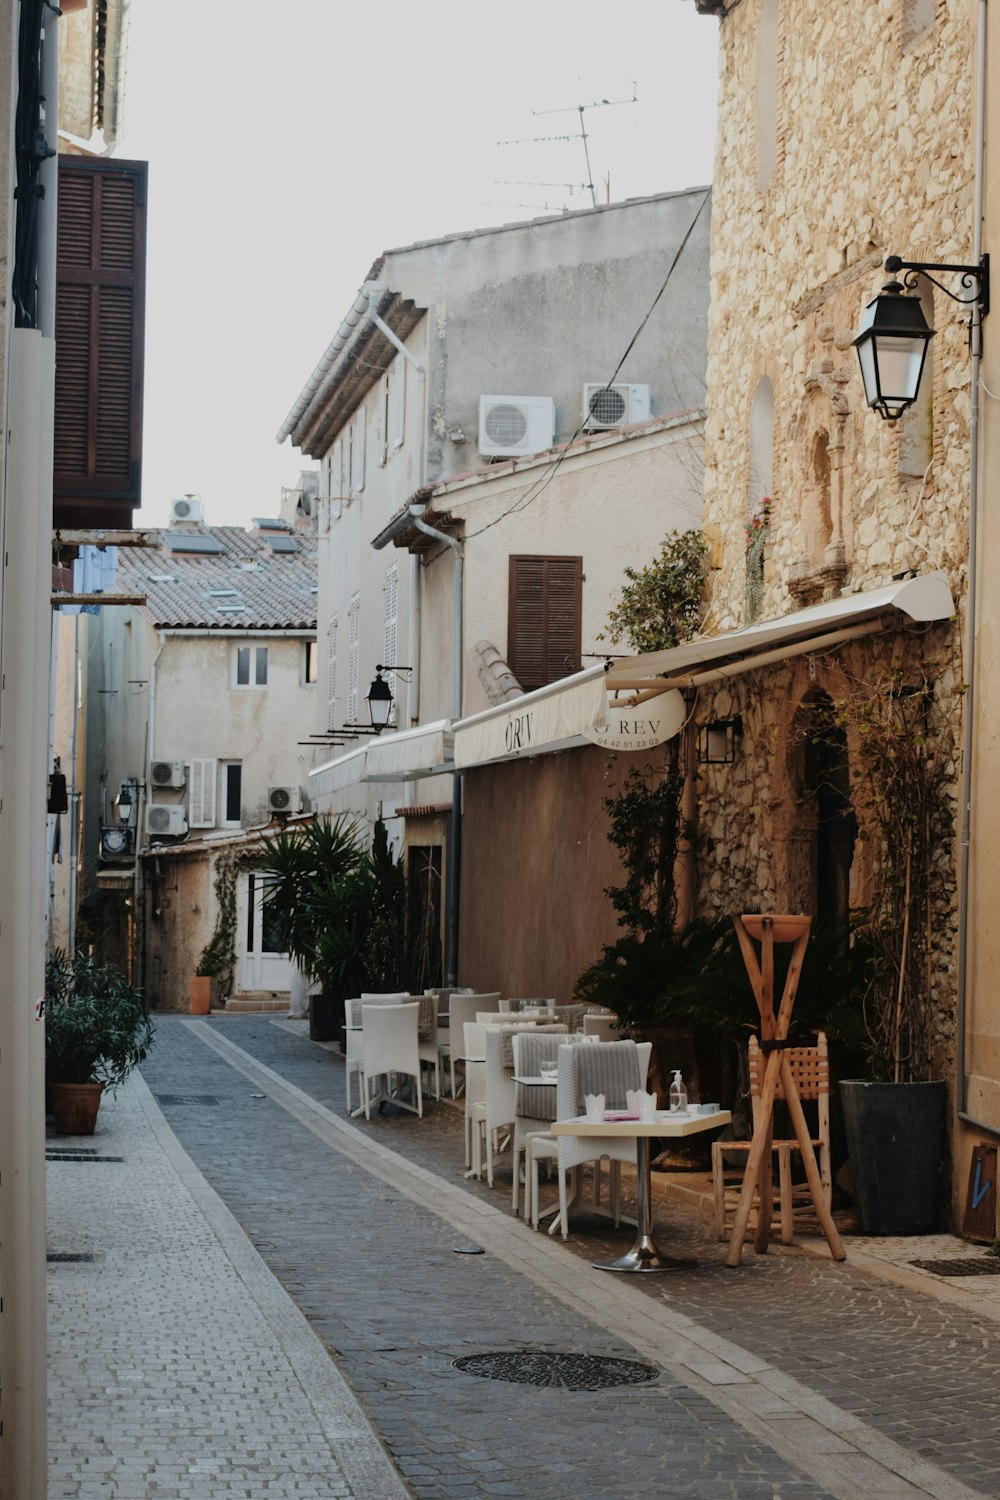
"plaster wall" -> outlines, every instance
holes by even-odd
[[[315,719],[316,685],[304,682],[305,638],[278,635],[245,637],[175,636],[166,631],[156,676],[155,737],[151,760],[181,760],[204,758],[241,762],[243,768],[241,792],[243,827],[268,823],[267,788],[273,785],[294,785],[305,789],[314,751],[296,742],[306,739]],[[240,645],[268,647],[267,684],[261,688],[235,685],[235,653]],[[185,800],[186,792],[158,792],[155,801]]]
[[[704,187],[448,238],[385,253],[379,279],[386,287],[399,290],[430,311],[427,478],[431,481],[467,470],[476,464],[480,394],[553,396],[556,408],[555,442],[569,441],[581,423],[583,383],[608,380],[660,290],[687,230],[695,226],[667,289],[616,379],[649,384],[653,415],[701,405],[703,399],[709,210]],[[464,433],[464,442],[455,443],[448,434]]]
[[[640,567],[654,559],[667,533],[698,528],[701,508],[702,442],[700,422],[647,434],[637,433],[565,458],[553,476],[550,464],[533,466],[529,471],[480,476],[436,494],[433,505],[464,520],[465,548],[463,714],[470,715],[490,705],[479,674],[478,643],[486,641],[507,657],[509,556],[515,554],[582,556],[583,568],[581,649],[584,667],[608,650],[625,649],[605,636],[609,611],[620,595],[627,566]],[[450,713],[450,699],[439,685],[444,679],[450,692],[454,610],[454,563],[441,549],[424,569],[423,640],[421,691],[424,708],[437,703],[443,716]]]

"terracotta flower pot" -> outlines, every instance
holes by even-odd
[[[197,1015],[206,1015],[210,1013],[211,1007],[212,981],[211,976],[198,976],[190,977],[190,1005],[191,1013]]]
[[[94,1135],[104,1083],[53,1083],[49,1086],[52,1097],[54,1123],[57,1133],[65,1135]]]

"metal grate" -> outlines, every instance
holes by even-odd
[[[46,1151],[45,1156],[46,1162],[66,1162],[89,1163],[93,1162],[108,1163],[120,1163],[124,1161],[124,1157],[115,1155],[102,1155],[95,1152],[85,1154],[55,1149]]]
[[[221,1103],[219,1097],[211,1094],[155,1094],[155,1098],[160,1105],[169,1106],[217,1106]]]
[[[913,1266],[931,1272],[939,1276],[953,1278],[1000,1274],[1000,1259],[988,1255],[983,1258],[964,1257],[952,1259],[940,1259],[914,1260],[909,1263]]]
[[[483,1378],[541,1386],[555,1386],[570,1390],[594,1391],[620,1386],[644,1383],[656,1379],[660,1373],[656,1367],[634,1360],[605,1356],[525,1350],[465,1356],[453,1362],[455,1368]]]

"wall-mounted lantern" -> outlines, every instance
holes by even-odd
[[[698,761],[702,764],[731,764],[735,762],[738,742],[742,739],[743,728],[741,715],[732,718],[715,720],[701,726],[698,732]]]

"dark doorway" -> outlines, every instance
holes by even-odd
[[[849,759],[846,732],[837,721],[832,702],[825,693],[817,692],[804,699],[798,718],[804,729],[802,779],[804,810],[814,829],[811,866],[813,900],[810,908],[818,924],[843,932],[845,944],[848,936],[850,909],[850,877],[858,826],[851,803]]]

